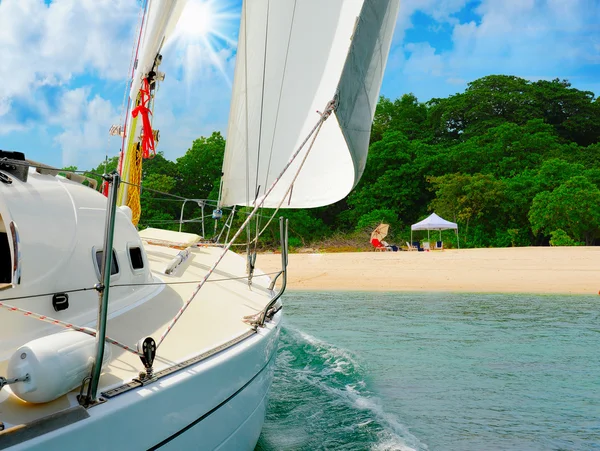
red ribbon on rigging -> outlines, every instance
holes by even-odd
[[[142,86],[140,89],[140,103],[136,108],[132,110],[132,115],[135,119],[139,113],[141,114],[142,122],[142,140],[141,144],[142,150],[142,155],[144,159],[150,158],[150,151],[152,151],[154,157],[156,155],[154,137],[149,117],[152,113],[148,107],[148,104],[150,100],[150,90],[148,80],[146,77],[142,82]]]

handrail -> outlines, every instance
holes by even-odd
[[[288,220],[280,216],[280,227],[281,245],[282,267],[281,276],[282,274],[282,285],[279,291],[267,305],[261,313],[258,323],[259,326],[264,326],[267,314],[271,308],[280,298],[284,293],[286,288],[287,282],[288,249]],[[278,275],[275,280],[280,276]]]
[[[179,226],[179,232],[182,232],[182,226],[184,222],[183,219],[183,215],[185,206],[188,201],[195,201],[201,208],[201,213],[202,221],[201,219],[202,229],[202,237],[205,238],[205,228],[204,217],[205,217],[204,213],[204,209],[206,202],[206,200],[202,199],[185,199],[183,202],[181,209],[180,215]]]

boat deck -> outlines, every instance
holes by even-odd
[[[252,332],[252,327],[243,321],[244,316],[257,314],[266,306],[273,296],[268,287],[272,279],[256,269],[250,289],[247,278],[239,278],[246,273],[246,259],[229,251],[214,272],[175,325],[158,350],[154,366],[155,373],[196,356],[225,348],[237,339]],[[181,249],[160,245],[145,244],[145,248],[157,288],[155,294],[124,311],[116,312],[108,319],[107,336],[135,349],[137,342],[151,336],[157,341],[180,309],[192,295],[198,284],[204,277],[222,252],[223,248],[212,246],[190,247],[189,257],[178,266],[171,275],[164,274],[164,269],[179,253]],[[7,427],[30,422],[36,419],[77,405],[76,397],[78,390],[46,404],[32,404],[21,401],[10,393],[10,387],[5,387],[0,393],[0,419]],[[106,344],[111,347],[112,359],[100,378],[99,393],[114,389],[135,379],[144,368],[139,357],[116,346]],[[6,362],[0,362],[0,374],[5,374]]]

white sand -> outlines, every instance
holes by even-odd
[[[451,250],[424,252],[382,252],[311,254],[289,254],[288,288],[302,290],[429,291],[551,293],[580,294],[598,294],[600,289],[600,247],[529,247],[517,248]],[[257,266],[266,272],[277,271],[281,266],[281,256],[277,254],[260,254],[257,259]]]

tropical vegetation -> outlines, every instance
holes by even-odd
[[[278,212],[290,219],[290,244],[294,246],[317,246],[324,243],[352,248],[357,242],[368,246],[368,233],[380,222],[390,223],[390,241],[409,241],[411,225],[434,211],[444,218],[458,223],[461,235],[461,247],[495,247],[543,245],[594,245],[600,238],[600,101],[593,93],[573,88],[566,79],[530,81],[513,76],[492,75],[470,82],[464,92],[422,103],[411,93],[394,100],[380,97],[373,123],[368,161],[360,182],[346,198],[328,207]],[[177,228],[183,198],[217,200],[225,140],[218,131],[209,136],[196,139],[186,153],[175,161],[170,161],[161,153],[143,163],[142,216],[139,227]],[[260,246],[276,246],[279,237],[277,221],[272,221],[259,241]],[[189,201],[183,214],[187,218],[200,216],[199,204]],[[200,222],[190,222],[183,225],[183,231],[200,232]],[[273,210],[263,210],[259,227],[265,226]],[[449,233],[444,236],[445,246],[456,245],[454,236]],[[118,165],[115,157],[106,164],[109,170]],[[106,165],[102,163],[92,173],[102,173]],[[205,214],[210,215],[214,207],[208,204]],[[212,235],[214,220],[208,219]],[[243,211],[234,226],[243,220]],[[227,216],[225,211],[219,229]]]

